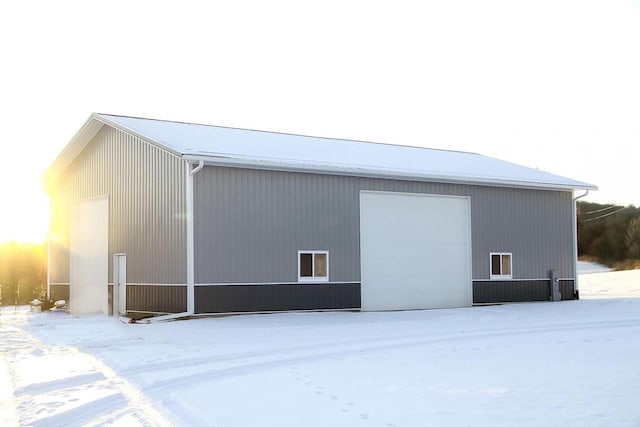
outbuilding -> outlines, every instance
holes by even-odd
[[[291,310],[395,310],[461,307],[484,303],[578,299],[576,276],[575,191],[596,189],[590,184],[472,153],[305,136],[93,113],[46,172],[46,184],[51,203],[48,291],[52,297],[68,299],[72,312],[128,314],[138,316],[186,316],[218,313],[265,312]]]

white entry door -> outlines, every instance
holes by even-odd
[[[126,315],[126,254],[114,254],[114,267],[113,276],[114,280],[113,293],[113,311],[114,315]]]
[[[75,314],[84,314],[97,313],[108,314],[108,197],[103,197],[77,202],[72,208],[70,222],[70,311]]]
[[[361,280],[361,310],[387,310],[445,308],[470,306],[472,302],[470,209],[470,200],[466,197],[445,196],[404,193],[361,191],[360,196]]]

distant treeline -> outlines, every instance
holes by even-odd
[[[578,201],[577,210],[578,248],[579,255],[589,257],[601,263],[620,269],[636,267],[640,258],[640,209],[633,206],[622,206],[610,204],[602,204],[583,202]]]
[[[47,257],[46,244],[33,244],[10,242],[0,243],[0,305],[27,304],[35,298],[41,299],[46,297],[47,266]]]

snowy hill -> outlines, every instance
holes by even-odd
[[[613,271],[605,265],[600,264],[592,262],[578,261],[577,264],[577,270],[578,274],[582,274],[599,273]]]

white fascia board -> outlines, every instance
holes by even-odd
[[[364,168],[311,164],[299,164],[257,159],[236,158],[228,156],[209,156],[186,154],[181,157],[188,161],[204,161],[206,165],[282,171],[316,173],[335,175],[358,176],[365,177],[417,181],[425,181],[460,184],[534,189],[567,191],[580,190],[597,190],[596,186],[581,183],[567,184],[485,178],[481,177],[429,174],[415,172],[378,169],[373,170]]]

